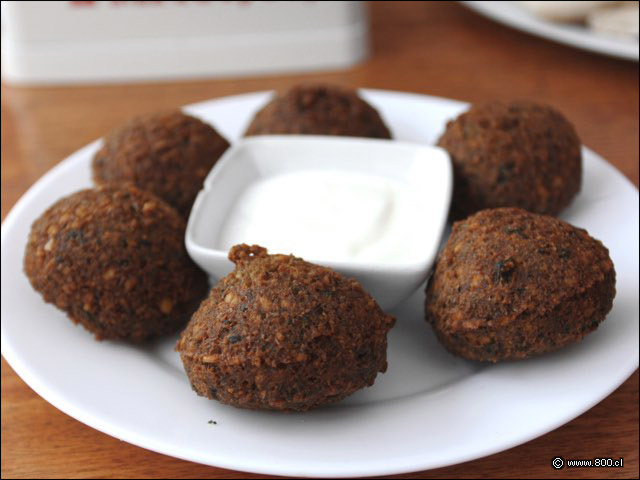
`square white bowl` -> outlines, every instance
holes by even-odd
[[[185,238],[187,250],[192,259],[216,281],[233,270],[234,264],[227,258],[228,250],[220,248],[219,237],[229,211],[247,187],[254,182],[279,175],[305,171],[331,171],[357,173],[384,177],[405,183],[416,191],[420,200],[416,222],[429,222],[427,229],[421,228],[422,234],[416,237],[420,254],[413,261],[400,263],[351,261],[333,261],[323,257],[313,258],[306,256],[304,260],[331,268],[345,276],[357,279],[385,310],[393,308],[409,296],[426,278],[436,255],[446,223],[452,191],[452,168],[448,153],[439,147],[386,140],[328,136],[292,135],[271,135],[246,138],[230,147],[218,161],[205,180],[203,189],[199,193],[193,206],[188,223]]]

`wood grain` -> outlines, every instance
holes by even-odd
[[[171,83],[74,87],[20,88],[2,85],[1,118],[2,171],[1,212],[3,219],[21,195],[45,172],[80,147],[97,138],[133,114],[170,108],[219,96],[266,89],[281,89],[302,81],[319,80],[352,86],[401,90],[448,97],[474,102],[497,98],[530,98],[545,101],[557,107],[571,119],[584,143],[609,160],[637,187],[638,183],[638,64],[569,48],[495,24],[452,2],[371,2],[372,57],[364,63],[346,71],[296,75],[221,79]],[[42,478],[139,477],[186,478],[267,478],[182,461],[145,450],[100,433],[58,411],[24,384],[3,359],[1,369],[2,387],[1,477]],[[544,436],[504,452],[464,464],[401,476],[405,478],[547,478],[638,478],[638,371],[601,403],[568,424]],[[552,470],[549,462],[558,454],[565,458],[624,457],[624,468]]]

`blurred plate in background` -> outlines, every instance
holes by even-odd
[[[476,12],[493,20],[517,29],[561,43],[603,54],[638,61],[639,59],[639,45],[637,36],[618,36],[611,34],[597,33],[583,26],[572,24],[554,23],[539,17],[515,2],[505,1],[461,1],[462,4]]]

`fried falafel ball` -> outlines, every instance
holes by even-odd
[[[105,186],[77,192],[56,202],[32,224],[24,259],[24,270],[34,289],[41,294],[46,302],[52,303],[65,312],[74,323],[80,323],[99,339],[124,339],[138,342],[175,331],[185,324],[209,289],[206,276],[188,257],[183,241],[184,221],[175,210],[153,195],[131,186]]]
[[[372,386],[378,372],[386,371],[386,336],[395,320],[383,312],[372,297],[364,291],[357,281],[348,279],[329,269],[306,262],[293,256],[267,254],[263,247],[243,245],[232,247],[228,258],[236,264],[235,270],[220,281],[193,316],[176,347],[193,388],[199,395],[242,408],[294,411],[303,411],[341,399],[366,386]]]
[[[391,139],[391,134],[376,109],[360,97],[355,90],[329,85],[312,85],[299,85],[274,98],[256,114],[245,135],[284,134],[304,134],[331,135]]]
[[[615,270],[607,249],[584,230],[549,216],[538,215],[514,208],[487,209],[454,224],[451,236],[439,257],[427,287],[425,309],[426,316],[440,342],[453,354],[471,360],[497,362],[504,360],[521,359],[555,350],[578,341],[598,327],[612,307],[615,291]]]
[[[102,148],[95,154],[92,165],[93,179],[96,184],[129,182],[143,190],[150,191],[174,208],[186,219],[207,174],[230,144],[214,128],[198,119],[178,111],[167,112],[135,117],[106,136]]]
[[[519,207],[535,213],[555,215],[568,206],[581,188],[582,167],[581,144],[573,126],[562,114],[549,106],[526,101],[516,101],[509,103],[496,101],[472,106],[470,110],[448,123],[445,131],[438,141],[438,145],[446,149],[451,157],[454,169],[454,190],[451,213],[452,219],[461,219],[479,210],[500,207]]]

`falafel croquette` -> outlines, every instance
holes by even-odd
[[[438,145],[446,149],[450,154],[454,169],[454,190],[451,209],[451,219],[458,220],[482,209],[501,207],[519,207],[535,213],[555,215],[567,207],[580,190],[582,173],[581,143],[571,123],[560,113],[549,106],[526,101],[517,101],[509,103],[496,101],[473,106],[454,120],[447,123],[446,130],[438,141]]]
[[[311,84],[309,85],[299,85],[274,98],[257,113],[246,131],[245,136],[271,134],[302,134],[331,135],[391,139],[391,134],[376,109],[358,95],[357,91],[336,86]]]
[[[77,192],[59,200],[33,223],[24,258],[24,270],[34,289],[41,294],[46,302],[52,303],[65,312],[74,323],[80,323],[99,339],[125,339],[137,342],[173,332],[185,324],[208,290],[207,276],[189,259],[183,243],[184,221],[175,210],[153,195],[130,186],[107,186]]]
[[[242,408],[294,411],[303,411],[339,400],[366,386],[372,386],[378,372],[386,371],[387,334],[396,319],[385,314],[370,295],[365,292],[357,281],[348,279],[333,271],[288,255],[268,255],[264,247],[242,245],[233,246],[228,258],[236,264],[235,270],[220,281],[193,316],[176,346],[193,389],[200,395]]]
[[[141,189],[151,192],[176,209],[183,218],[187,219],[197,194],[202,187],[204,179],[219,158],[230,145],[214,128],[198,119],[178,111],[173,111],[135,117],[106,136],[102,148],[95,154],[92,165],[93,179],[96,184],[115,183],[131,183]]]
[[[615,270],[607,249],[584,230],[552,217],[534,214],[515,208],[501,208],[482,211],[454,225],[451,236],[438,259],[426,290],[425,314],[440,342],[453,354],[471,360],[495,362],[512,359],[521,359],[555,350],[578,341],[598,327],[612,307],[615,290]]]

